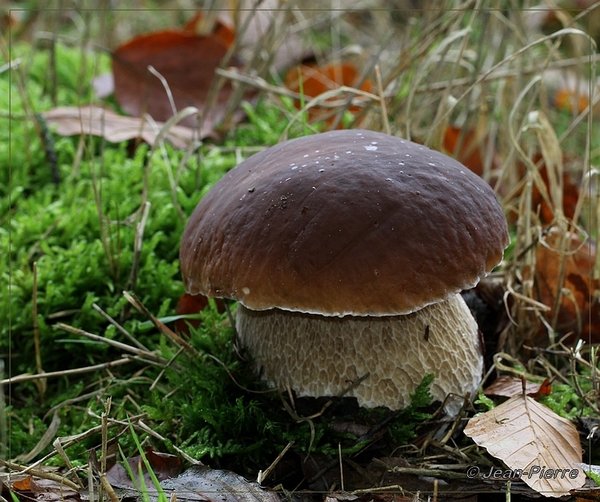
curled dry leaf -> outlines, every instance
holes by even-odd
[[[79,135],[91,135],[103,137],[110,142],[117,143],[138,138],[150,144],[154,144],[164,123],[158,122],[150,122],[146,117],[136,118],[122,116],[111,110],[96,106],[86,106],[82,107],[57,107],[42,114],[49,125],[55,127],[57,133],[64,136]],[[171,126],[165,137],[175,148],[186,149],[197,136],[196,132],[186,127],[178,126]]]
[[[366,92],[372,92],[373,86],[368,78],[360,85],[360,73],[352,63],[347,62],[339,64],[330,64],[319,66],[313,63],[301,65],[291,68],[285,75],[285,85],[288,89],[305,95],[307,101],[324,93],[345,86],[358,88]],[[312,122],[324,119],[329,123],[333,122],[335,117],[332,117],[332,110],[323,107],[315,106],[308,110],[309,121]],[[357,106],[352,106],[347,109],[352,112],[357,112],[361,108]],[[299,100],[295,100],[295,105],[299,110],[302,104]],[[340,98],[326,99],[326,102],[331,102]]]
[[[546,496],[559,497],[570,494],[570,490],[580,488],[585,482],[585,473],[574,464],[582,461],[582,450],[577,429],[571,422],[557,415],[553,411],[529,397],[521,394],[513,397],[492,410],[469,420],[464,433],[493,456],[503,461],[510,470],[535,491]]]

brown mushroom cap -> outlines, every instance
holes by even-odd
[[[408,314],[473,286],[501,260],[503,251],[509,242],[506,219],[493,191],[489,185],[458,162],[434,150],[390,135],[364,130],[344,130],[328,132],[286,141],[249,158],[227,173],[198,204],[184,232],[180,252],[183,279],[188,293],[233,298],[252,310],[280,309],[332,316],[376,316]]]

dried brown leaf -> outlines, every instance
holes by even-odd
[[[490,411],[469,420],[464,433],[480,446],[485,448],[491,455],[503,461],[509,469],[515,471],[520,470],[522,480],[534,490],[546,496],[557,497],[568,495],[570,490],[580,488],[585,482],[585,474],[575,467],[575,463],[582,461],[582,451],[578,432],[575,426],[569,421],[557,415],[550,409],[527,396],[517,395]],[[574,468],[577,475],[573,480]]]
[[[213,83],[215,72],[228,52],[228,41],[234,37],[222,24],[217,24],[213,33],[205,36],[196,34],[194,21],[189,26],[182,30],[166,30],[138,36],[117,48],[113,53],[112,65],[116,98],[127,114],[138,117],[146,113],[159,121],[166,121],[174,115],[173,104],[177,111],[190,106],[203,110]],[[212,132],[222,117],[233,90],[231,82],[226,81],[220,90],[214,106],[209,110],[204,110],[201,122],[202,135]],[[182,120],[179,124],[191,127],[198,127],[198,118],[192,116]],[[169,92],[158,77],[149,70],[150,65],[163,77],[168,86]],[[228,63],[232,66],[241,67],[241,63],[233,58]]]
[[[29,500],[42,500],[46,502],[76,500],[81,500],[79,493],[75,490],[58,481],[54,480],[46,479],[35,476],[27,476],[27,477],[14,481],[11,486],[14,493],[19,495],[20,499]]]
[[[165,124],[160,122],[150,122],[146,117],[138,118],[122,116],[111,110],[96,106],[86,106],[82,107],[58,107],[43,113],[44,118],[50,126],[54,126],[58,134],[65,136],[86,134],[103,137],[110,142],[116,143],[138,138],[150,144],[154,144],[160,131]],[[196,132],[187,127],[179,126],[172,126],[164,138],[175,147],[181,149],[186,149],[197,136]]]
[[[144,454],[157,479],[160,481],[177,476],[182,470],[182,462],[180,458],[170,454],[162,453],[147,449]],[[135,488],[136,482],[130,479],[127,470],[119,464],[116,464],[109,469],[106,475],[108,481],[113,487],[124,488]],[[126,459],[132,472],[137,476],[141,468],[146,486],[150,486],[153,482],[152,478],[148,472],[141,456],[137,456]]]
[[[554,319],[557,294],[561,295],[556,319],[557,323],[554,327],[558,333],[563,334],[571,332],[589,339],[593,343],[600,341],[600,314],[596,292],[600,287],[600,282],[594,278],[594,268],[596,260],[596,250],[593,244],[588,241],[584,241],[575,234],[567,233],[563,236],[560,232],[552,230],[546,237],[544,242],[539,244],[536,250],[535,284],[538,295],[537,300],[551,308],[545,315],[550,323]],[[561,273],[561,266],[564,266],[564,282],[560,283]],[[566,242],[560,242],[564,238]]]
[[[241,476],[230,471],[216,470],[198,466],[193,466],[177,477],[166,480],[160,484],[166,493],[175,493],[179,498],[181,494],[194,494],[193,500],[218,500],[224,502],[281,502],[280,498],[276,493],[265,490],[256,483],[249,482]]]
[[[517,395],[522,394],[523,390],[523,381],[518,378],[505,375],[500,375],[494,382],[484,389],[484,394],[488,396],[496,396],[511,397]],[[550,386],[547,379],[542,383],[535,383],[527,381],[525,383],[527,395],[535,397],[539,394],[548,395],[550,390]]]

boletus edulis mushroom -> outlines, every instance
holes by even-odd
[[[411,403],[409,395],[428,373],[436,375],[431,390],[434,398],[443,402],[449,394],[461,397],[474,394],[482,378],[483,360],[477,325],[459,292],[474,286],[500,262],[509,239],[505,215],[490,186],[454,159],[426,147],[394,136],[365,130],[333,131],[286,141],[254,155],[233,168],[203,197],[189,220],[181,242],[180,258],[184,284],[189,293],[238,300],[236,326],[242,344],[246,347],[263,379],[283,389],[289,385],[300,396],[337,396],[363,376],[369,375],[346,395],[356,397],[360,406],[400,409]],[[462,404],[463,400],[446,401],[446,411],[454,415]]]

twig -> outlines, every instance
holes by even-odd
[[[384,90],[383,88],[380,67],[377,63],[375,66],[375,71],[378,89],[378,91],[380,98],[380,104],[381,108],[382,120],[384,126],[384,130],[387,134],[391,134],[391,130],[387,113],[387,109],[385,101]]]
[[[163,442],[167,442],[167,439],[160,435],[160,434],[153,430],[140,420],[134,426],[138,427],[150,435]],[[195,459],[179,448],[173,444],[169,444],[173,449],[187,461],[194,465],[204,465],[200,460]]]
[[[396,473],[409,474],[420,476],[425,476],[437,478],[458,479],[464,480],[469,479],[465,473],[459,473],[451,471],[427,468],[406,467],[394,466],[390,466],[384,462],[374,457],[373,462],[380,465],[388,470],[388,472]]]
[[[32,299],[33,307],[32,305],[33,313],[33,330],[35,354],[36,370],[38,375],[42,375],[44,373],[42,363],[40,345],[37,306],[37,262],[33,262],[33,288]],[[46,379],[41,378],[35,381],[36,386],[40,395],[41,400],[43,401],[46,388]]]
[[[96,341],[102,342],[124,351],[128,352],[160,365],[163,366],[168,362],[168,360],[149,351],[136,348],[118,341],[94,334],[78,328],[62,323],[57,323],[56,327],[64,330],[90,339]]]
[[[68,479],[59,474],[53,473],[55,472],[35,468],[31,468],[12,462],[0,459],[0,465],[5,467],[14,471],[24,472],[37,477],[50,480],[66,486],[78,492],[80,487]]]
[[[148,218],[149,212],[151,205],[149,201],[144,201],[142,208],[142,214],[140,219],[136,226],[134,245],[134,257],[129,280],[128,283],[128,289],[136,289],[139,268],[139,264],[142,250],[144,233]]]
[[[269,466],[265,471],[259,470],[257,478],[257,483],[260,485],[270,474],[279,462],[291,447],[294,443],[294,441],[290,441],[285,447],[278,455],[276,458]]]
[[[116,321],[110,316],[100,307],[95,303],[91,306],[98,312],[111,324],[119,331],[125,336],[127,337],[129,341],[136,345],[139,349],[149,353],[151,351],[141,343]]]
[[[157,329],[166,336],[178,346],[183,347],[194,357],[198,357],[200,355],[196,349],[153,315],[150,312],[137,297],[134,293],[123,291],[123,294],[128,301],[139,311],[148,317],[153,323]]]
[[[50,378],[62,376],[68,376],[102,370],[110,367],[117,366],[131,362],[130,357],[86,367],[45,373],[41,375],[22,374],[14,377],[10,377],[6,379],[0,380],[0,385],[3,385],[19,383],[27,381],[34,381],[41,378]]]

